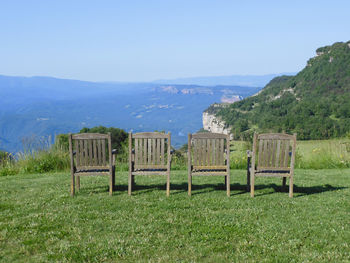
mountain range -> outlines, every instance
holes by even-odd
[[[30,138],[38,138],[44,136],[50,136],[54,138],[56,134],[77,132],[84,127],[104,126],[121,128],[127,131],[170,131],[172,135],[172,144],[177,148],[187,141],[187,133],[198,131],[202,126],[202,112],[211,104],[215,102],[231,103],[256,93],[262,87],[248,87],[236,85],[222,85],[208,86],[147,83],[122,83],[92,82],[44,77],[20,77],[0,76],[0,149],[12,152],[17,152],[23,150],[24,144]]]

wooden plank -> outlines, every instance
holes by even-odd
[[[152,159],[151,161],[152,156],[150,155],[152,155],[151,150],[152,150],[151,146],[152,147],[151,143],[152,139],[147,139],[147,144],[148,142],[147,149],[148,151],[147,164],[152,164]]]
[[[139,139],[135,139],[134,141],[135,145],[135,152],[134,156],[135,160],[134,159],[135,165],[139,164],[140,156],[139,143]]]
[[[281,148],[280,150],[281,146],[281,140],[278,139],[276,145],[276,152],[274,165],[277,169],[278,168],[280,167],[279,163],[280,159]]]
[[[268,166],[268,140],[264,140],[263,156],[263,166]]]
[[[156,139],[152,139],[152,164],[156,164]]]
[[[264,140],[259,140],[259,144],[258,148],[259,146],[258,153],[258,167],[261,166],[263,166],[264,158],[263,154],[263,150]]]
[[[150,164],[139,164],[141,165],[137,165],[133,166],[135,167],[135,170],[150,169],[155,169],[153,170],[162,169],[167,169],[167,166],[166,165]]]
[[[222,165],[226,164],[225,163],[224,158],[225,147],[224,149],[224,139],[220,139],[220,160],[219,164]]]
[[[285,147],[286,147],[285,142],[286,142],[285,140],[281,140],[281,147],[280,154],[279,167],[284,167],[284,163]]]
[[[133,134],[133,138],[151,139],[155,139],[160,138],[158,139],[165,138],[163,139],[168,138],[168,135],[164,133],[154,132],[145,132],[141,133],[137,133]]]
[[[89,161],[89,165],[94,165],[93,153],[92,149],[93,151],[92,146],[92,139],[89,139],[88,142],[88,149]]]
[[[285,148],[284,163],[284,167],[289,167],[289,161],[288,163],[289,159],[289,148],[290,142],[291,141],[287,140],[285,142],[286,147]]]
[[[164,165],[165,163],[165,139],[163,138],[161,138],[161,164]]]
[[[74,143],[75,150],[76,154],[75,153],[76,159],[76,166],[79,166],[80,165],[80,161],[79,146],[79,142],[75,140],[72,140],[72,144]]]
[[[217,165],[217,139],[212,139],[212,165]]]
[[[96,141],[94,138],[92,141],[92,164],[93,166],[97,166],[98,164],[97,162],[98,158],[97,160],[96,147]]]
[[[226,170],[227,166],[225,165],[209,165],[211,166],[205,165],[193,165],[193,170]]]
[[[76,154],[77,156],[78,159],[79,157],[79,163],[80,165],[84,165],[83,162],[83,141],[81,140],[76,140],[76,142],[78,145],[78,150]]]
[[[192,136],[191,135],[191,140],[187,143],[190,143],[191,145],[191,147],[188,148],[191,150],[188,154],[191,154],[191,158],[193,155],[193,162],[191,162],[191,166],[193,163],[193,165],[197,165],[198,156],[197,155],[197,149],[196,145],[197,141],[193,139],[192,140]],[[192,145],[193,147],[193,151],[192,149]],[[190,135],[192,134],[188,134]]]
[[[161,153],[160,150],[160,143],[161,139],[157,138],[156,141],[157,146],[156,149],[156,164],[160,164],[161,163],[160,160]]]
[[[201,139],[202,143],[201,153],[201,157],[202,165],[206,165],[206,139]]]
[[[108,171],[109,167],[110,166],[105,165],[107,166],[99,166],[87,165],[85,166],[79,166],[77,169],[77,171],[86,170],[103,170],[107,169]]]
[[[102,165],[101,166],[103,165],[102,160],[101,144],[101,139],[99,139],[96,141],[97,153],[97,159],[98,165]]]
[[[147,139],[145,138],[143,138],[143,160],[142,164],[147,164]]]
[[[276,153],[276,140],[272,140],[272,146],[271,144],[272,148],[271,155],[271,160],[270,165],[273,167],[275,167]]]
[[[270,133],[268,134],[260,134],[258,135],[258,139],[269,140],[278,140],[276,139],[285,140],[292,140],[293,138],[293,136],[291,135],[280,133]]]
[[[91,133],[80,133],[82,134],[78,134],[72,135],[72,138],[76,140],[80,140],[97,139],[108,139],[108,135],[107,134]]]
[[[101,139],[101,144],[102,160],[102,165],[105,166],[106,164],[106,143],[104,138],[102,141]]]
[[[206,149],[207,155],[207,159],[206,163],[208,167],[209,165],[210,167],[211,163],[212,148],[211,146],[211,139],[207,139],[206,142],[207,146]]]
[[[227,135],[218,133],[195,133],[197,134],[193,134],[192,137],[194,139],[214,139],[218,138],[222,139],[226,139]]]

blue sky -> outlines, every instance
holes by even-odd
[[[97,81],[149,81],[154,79],[203,76],[266,74],[284,72],[297,72],[304,67],[308,58],[314,56],[316,48],[336,42],[350,40],[350,1],[282,1],[252,1],[222,1],[218,0],[184,1],[132,1],[90,1],[86,0],[36,1],[0,0],[0,74],[28,76],[36,75]]]

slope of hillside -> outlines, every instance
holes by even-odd
[[[206,111],[215,115],[225,121],[226,125],[232,127],[232,132],[236,138],[249,137],[255,131],[276,131],[297,132],[299,139],[323,139],[343,136],[350,131],[350,41],[344,43],[340,42],[317,49],[317,55],[309,60],[306,67],[295,76],[285,76],[277,77],[268,83],[258,94],[235,103],[227,107],[209,107]]]

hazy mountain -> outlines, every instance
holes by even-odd
[[[168,79],[155,80],[153,83],[164,84],[164,83],[171,84],[196,85],[209,86],[223,85],[238,86],[261,87],[265,86],[269,81],[275,77],[283,75],[293,75],[296,73],[281,73],[279,74],[255,75],[241,75],[219,76],[197,77],[186,78]]]
[[[127,131],[147,131],[162,130],[172,132],[172,145],[179,146],[186,142],[188,132],[197,132],[202,126],[202,111],[215,102],[231,102],[251,95],[257,92],[261,88],[236,86],[221,86],[209,87],[194,85],[164,85],[152,83],[101,83],[43,77],[16,77],[0,76],[0,148],[10,151],[17,151],[22,149],[22,139],[33,136],[45,136],[71,132],[78,132],[81,128],[101,125],[121,128]]]

